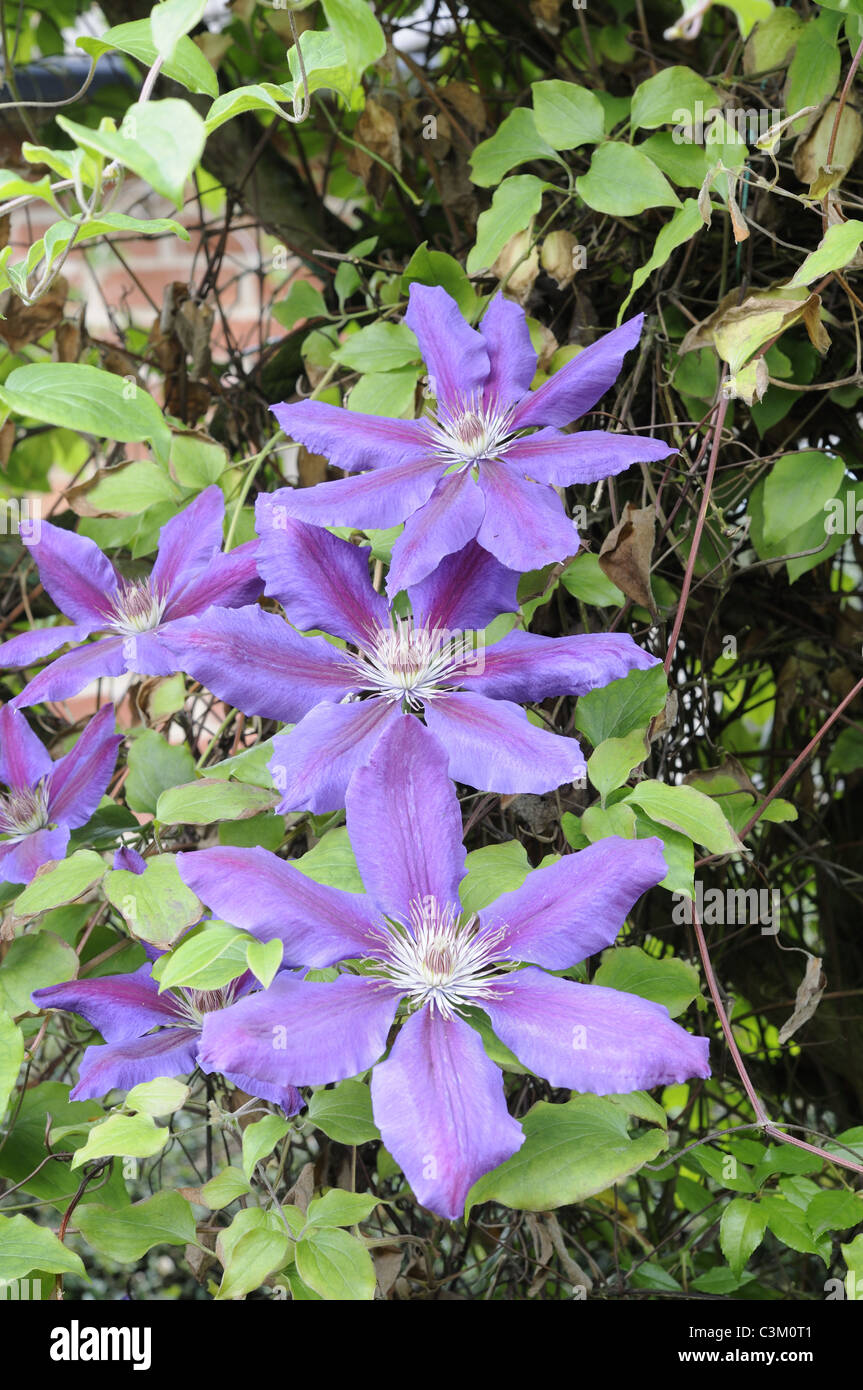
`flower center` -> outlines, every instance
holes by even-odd
[[[6,795],[0,796],[0,835],[15,839],[21,839],[49,825],[47,788],[44,779],[35,788],[12,788]]]
[[[167,601],[167,595],[152,588],[150,579],[138,581],[124,581],[112,597],[106,615],[109,625],[118,633],[128,636],[154,630],[161,623]]]
[[[372,972],[406,993],[412,1008],[419,1008],[427,1003],[444,1018],[450,1019],[460,1007],[495,997],[506,965],[501,959],[499,950],[505,928],[483,931],[475,914],[462,924],[458,909],[430,896],[411,904],[407,924],[384,922],[378,931],[379,953],[369,961]]]
[[[235,979],[219,989],[207,990],[197,990],[181,987],[171,991],[179,1012],[194,1028],[201,1028],[205,1014],[219,1011],[230,1006],[235,1001],[236,991],[240,979]]]
[[[514,407],[504,407],[496,399],[484,400],[482,394],[476,392],[448,406],[440,405],[431,432],[434,453],[449,464],[467,466],[482,459],[502,457],[515,437],[512,430]]]
[[[392,701],[405,701],[409,708],[416,709],[446,688],[446,681],[464,664],[466,635],[415,625],[412,617],[400,617],[394,613],[391,625],[371,632],[367,647],[350,660],[354,671],[359,670],[364,689]]]

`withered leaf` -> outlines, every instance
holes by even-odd
[[[657,612],[650,584],[650,568],[655,536],[656,517],[655,508],[651,506],[639,509],[627,501],[620,521],[604,539],[598,557],[600,568],[629,598],[646,607],[655,617]]]

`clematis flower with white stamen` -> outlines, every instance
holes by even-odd
[[[126,580],[91,539],[46,522],[22,536],[38,568],[42,585],[72,625],[33,629],[0,644],[0,668],[27,668],[69,644],[76,644],[33,677],[12,703],[17,706],[70,698],[96,679],[130,673],[161,677],[177,670],[164,639],[170,633],[173,623],[214,605],[229,608],[254,602],[262,587],[255,565],[256,542],[248,542],[227,554],[221,553],[225,499],[216,485],[206,488],[192,503],[162,527],[157,557],[148,579]]]
[[[600,1094],[623,1093],[709,1075],[708,1040],[692,1036],[670,1018],[665,1006],[610,988],[573,982],[556,974],[611,945],[634,901],[666,873],[660,840],[607,838],[529,874],[523,885],[464,921],[458,891],[466,870],[460,809],[441,744],[418,720],[404,718],[390,726],[347,790],[347,826],[367,895],[325,888],[267,850],[224,847],[177,855],[182,880],[218,915],[264,940],[281,938],[286,965],[342,968],[331,983],[308,981],[284,970],[267,990],[203,1020],[201,1063],[212,1070],[239,1070],[274,1084],[289,1076],[301,1085],[326,1085],[373,1069],[371,1092],[374,1117],[384,1143],[409,1180],[419,1202],[444,1217],[459,1217],[472,1183],[517,1151],[525,1136],[508,1111],[502,1077],[471,1023],[477,1007],[487,1014],[495,1033],[526,1067],[556,1087]]]
[[[554,487],[594,482],[627,469],[632,463],[665,460],[675,448],[652,438],[598,430],[561,430],[588,413],[619,376],[625,354],[639,341],[644,315],[636,316],[593,342],[536,390],[529,389],[538,365],[523,308],[497,294],[474,329],[444,289],[413,283],[404,322],[413,330],[427,369],[436,412],[407,420],[369,415],[313,400],[273,405],[273,412],[286,434],[355,476],[275,493],[275,499],[295,519],[323,526],[387,528],[406,523],[393,546],[387,589],[390,596],[425,579],[443,559],[473,540],[507,567],[523,573],[577,554],[580,541]]]
[[[121,737],[114,734],[115,723],[113,706],[104,706],[85,728],[71,751],[54,762],[21,712],[8,705],[0,707],[0,882],[28,883],[43,864],[64,858],[72,830],[84,825],[95,812],[113,773]]]
[[[407,591],[410,615],[373,590],[367,552],[321,529],[291,519],[272,495],[257,500],[258,564],[268,595],[279,599],[290,622],[257,606],[206,614],[173,626],[170,641],[175,663],[220,698],[246,713],[296,724],[292,732],[276,737],[270,768],[285,812],[307,809],[320,813],[342,808],[349,780],[390,724],[407,714],[421,716],[447,750],[450,776],[457,781],[500,794],[545,792],[585,775],[585,761],[577,740],[534,726],[520,705],[554,696],[576,696],[657,662],[625,633],[587,634],[553,639],[516,629],[492,645],[483,645],[483,631],[499,614],[517,610],[517,577],[473,540],[461,552],[446,557],[432,576]],[[347,645],[335,645],[322,636],[301,636],[296,629],[326,631]]]

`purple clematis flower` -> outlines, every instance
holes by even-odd
[[[92,540],[47,523],[23,538],[37,564],[43,586],[73,625],[25,632],[0,646],[0,667],[27,667],[55,652],[62,644],[81,643],[95,633],[101,639],[63,654],[33,678],[12,703],[17,706],[71,697],[96,679],[131,672],[152,676],[170,675],[176,670],[164,639],[175,621],[213,606],[231,607],[252,603],[263,588],[255,567],[256,542],[252,541],[226,554],[221,554],[224,497],[216,485],[206,488],[187,508],[162,526],[157,558],[148,579],[126,581]]]
[[[30,727],[24,715],[9,705],[0,707],[0,783],[6,784],[6,793],[0,792],[0,882],[28,883],[43,864],[64,858],[71,831],[85,824],[96,810],[113,772],[121,737],[114,734],[115,721],[113,706],[105,706],[91,719],[71,750],[55,762]]]
[[[98,1099],[113,1089],[127,1090],[138,1084],[159,1077],[185,1075],[201,1065],[199,1050],[203,1020],[214,1011],[221,1011],[228,1018],[235,1003],[260,985],[249,971],[220,990],[202,991],[180,988],[159,993],[158,983],[151,977],[152,964],[147,963],[133,973],[75,981],[36,989],[31,997],[36,1007],[67,1010],[80,1014],[105,1038],[105,1044],[88,1047],[81,1060],[78,1082],[69,1094],[72,1100]],[[299,1092],[291,1083],[263,1081],[234,1069],[223,1073],[236,1087],[279,1105],[288,1116],[296,1113],[305,1104]]]
[[[219,697],[247,713],[297,724],[291,733],[278,737],[269,767],[282,794],[280,810],[326,812],[343,807],[349,779],[403,709],[422,715],[446,749],[452,779],[498,793],[545,792],[584,774],[585,762],[577,740],[534,727],[519,704],[558,695],[578,695],[657,661],[624,633],[549,638],[517,630],[486,648],[480,633],[499,613],[517,610],[517,577],[473,540],[457,555],[448,556],[428,579],[408,590],[412,615],[397,612],[371,585],[367,552],[321,529],[285,517],[269,495],[258,499],[259,567],[269,595],[278,598],[295,627],[323,629],[350,644],[348,651],[318,636],[305,638],[279,617],[257,607],[210,613],[175,626],[170,642],[177,663]]]
[[[623,1093],[709,1074],[707,1039],[693,1037],[671,1019],[664,1006],[610,988],[571,982],[554,974],[612,944],[633,902],[666,872],[660,841],[607,838],[528,875],[525,884],[464,921],[458,896],[466,865],[459,808],[441,744],[420,722],[406,717],[392,724],[348,789],[347,824],[368,897],[317,885],[291,865],[262,849],[215,848],[177,856],[182,878],[219,915],[264,939],[281,936],[288,961],[313,967],[350,963],[333,983],[310,982],[282,972],[268,990],[204,1021],[200,1055],[208,1068],[239,1068],[273,1083],[290,1074],[300,1084],[321,1085],[374,1069],[371,1087],[374,1116],[384,1143],[402,1168],[419,1201],[444,1217],[459,1217],[471,1184],[520,1148],[524,1132],[507,1111],[502,1077],[464,1013],[478,1007],[488,1015],[495,1033],[527,1067],[557,1087],[597,1093]],[[407,1015],[386,1060],[380,1063],[398,1012]]]
[[[329,458],[334,466],[363,476],[322,483],[310,489],[281,489],[275,496],[292,517],[320,525],[383,529],[407,522],[393,549],[387,588],[392,595],[428,576],[443,558],[473,539],[508,567],[523,573],[576,554],[580,542],[553,486],[588,483],[625,470],[633,463],[661,460],[675,452],[674,447],[650,438],[598,431],[562,432],[560,428],[588,413],[618,376],[625,353],[639,341],[644,315],[638,315],[590,345],[537,390],[529,390],[538,363],[522,308],[498,294],[475,331],[443,288],[411,284],[406,322],[415,334],[428,369],[430,392],[436,399],[436,415],[407,420],[367,415],[315,401],[277,404],[271,408],[287,435]]]

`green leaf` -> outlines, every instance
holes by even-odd
[[[79,850],[65,860],[51,862],[41,867],[32,881],[17,898],[15,912],[18,917],[36,916],[48,910],[71,902],[81,897],[101,879],[106,871],[106,866],[100,856],[91,850]]]
[[[199,23],[206,7],[207,0],[164,0],[152,9],[150,19],[152,36],[155,47],[164,60],[169,61],[173,58],[179,40]]]
[[[829,227],[825,235],[814,252],[810,253],[789,282],[791,286],[808,285],[834,270],[843,268],[852,260],[863,241],[863,221],[853,219]]]
[[[114,1113],[90,1130],[85,1145],[77,1150],[71,1164],[73,1170],[94,1159],[107,1156],[148,1157],[160,1152],[170,1137],[170,1129],[158,1128],[152,1116]]]
[[[368,1084],[352,1079],[341,1082],[331,1089],[315,1089],[309,1102],[306,1119],[338,1143],[356,1145],[380,1138],[379,1132],[374,1121]]]
[[[243,1132],[242,1151],[243,1172],[250,1182],[257,1163],[272,1152],[276,1145],[290,1130],[290,1126],[284,1118],[274,1113],[248,1125]]]
[[[413,254],[402,275],[402,288],[407,294],[410,284],[415,282],[431,286],[441,286],[455,299],[463,315],[469,319],[473,318],[478,305],[478,298],[462,266],[451,256],[443,251],[429,250],[427,242],[423,242]]]
[[[202,917],[203,907],[199,900],[180,879],[174,855],[161,855],[148,860],[144,873],[137,874],[127,870],[111,870],[105,876],[105,893],[108,901],[121,913],[133,937],[167,950],[186,930]]]
[[[126,784],[126,798],[129,805],[135,812],[156,813],[161,794],[168,789],[191,781],[195,774],[194,760],[186,744],[170,745],[165,737],[151,730],[146,730],[132,741],[128,754],[129,775]]]
[[[368,1218],[379,1204],[380,1199],[376,1195],[367,1193],[354,1193],[342,1189],[332,1188],[321,1197],[313,1199],[309,1205],[306,1217],[308,1226],[344,1227],[356,1225]]]
[[[231,1247],[225,1262],[223,1277],[214,1299],[218,1301],[241,1297],[259,1287],[271,1272],[279,1268],[287,1261],[290,1250],[288,1238],[283,1227],[274,1225],[260,1225],[247,1231]],[[266,1215],[257,1209],[246,1213],[242,1212],[237,1215]],[[224,1232],[220,1240],[224,1243]]]
[[[105,439],[127,442],[150,441],[158,455],[166,458],[171,436],[167,423],[154,399],[142,388],[106,370],[80,363],[39,362],[15,368],[0,389],[0,401],[17,414]]]
[[[22,1032],[7,1013],[0,1012],[0,1121],[5,1113],[9,1099],[15,1087],[19,1070],[24,1056],[24,1044]]]
[[[637,1171],[644,1163],[654,1159],[667,1145],[667,1134],[658,1129],[630,1138],[624,1111],[612,1102],[592,1095],[578,1095],[563,1105],[537,1101],[522,1121],[526,1139],[520,1150],[498,1168],[480,1178],[468,1194],[465,1215],[481,1202],[494,1201],[519,1210],[544,1211],[585,1200]]]
[[[285,298],[272,306],[273,315],[279,324],[286,329],[291,329],[298,320],[327,316],[326,302],[321,292],[304,279],[298,279],[292,283]]]
[[[836,495],[845,472],[843,459],[819,451],[805,450],[785,454],[778,459],[764,481],[762,500],[763,517],[762,533],[767,546],[784,540],[811,518],[818,517],[824,536],[825,502]]]
[[[766,1218],[768,1228],[783,1244],[800,1253],[819,1255],[820,1251],[818,1245],[812,1236],[805,1213],[793,1203],[775,1194],[767,1193],[762,1196],[760,1204]]]
[[[354,87],[358,86],[362,75],[368,67],[383,57],[386,51],[386,40],[382,29],[366,0],[323,0],[323,8],[328,27],[344,49],[347,72],[351,83]]]
[[[837,36],[841,18],[840,14],[822,12],[815,18],[809,20],[797,37],[794,55],[789,68],[783,103],[788,113],[792,114],[806,106],[820,106],[837,88],[841,73],[841,57]],[[796,135],[806,126],[808,117],[803,116],[789,128]]]
[[[362,101],[362,94],[357,89],[355,78],[349,69],[345,47],[335,33],[308,30],[299,35],[309,94],[322,89],[330,89],[341,95],[349,105],[356,93],[358,106]],[[293,81],[284,87],[297,105],[302,104],[303,86],[295,44],[288,52],[288,59]]]
[[[637,810],[636,815],[636,830],[638,838],[660,837],[663,845],[663,853],[668,871],[659,884],[672,893],[685,893],[689,898],[694,898],[694,846],[690,837],[656,822]],[[616,804],[623,809],[621,802]]]
[[[242,1172],[234,1167],[227,1167],[217,1174],[200,1189],[201,1200],[212,1210],[219,1210],[229,1205],[239,1197],[251,1193],[251,1185]]]
[[[863,1233],[859,1233],[851,1243],[844,1244],[840,1247],[848,1269],[848,1274],[845,1280],[848,1298],[856,1301],[863,1300]]]
[[[420,368],[414,364],[399,369],[371,372],[361,376],[350,392],[347,404],[349,410],[395,418],[405,417],[408,413],[412,416],[417,383],[420,375]]]
[[[608,142],[595,150],[588,172],[576,179],[576,190],[585,203],[594,210],[616,216],[632,216],[653,207],[665,206],[680,207],[680,201],[669,182],[649,157],[636,148],[619,142]]]
[[[346,827],[341,826],[327,832],[313,849],[293,862],[294,866],[316,882],[350,892],[362,893],[364,889]]]
[[[856,771],[863,766],[863,731],[850,726],[841,732],[832,748],[826,764],[827,770],[834,773],[843,774]]]
[[[652,255],[644,265],[635,271],[629,292],[620,309],[617,322],[620,323],[634,295],[654,272],[666,264],[673,252],[692,238],[704,225],[696,198],[689,198],[684,201],[657,237]]]
[[[583,847],[575,836],[582,833],[591,843],[612,836],[632,839],[636,839],[636,818],[633,810],[624,804],[617,803],[607,807],[597,806],[588,807],[583,813],[579,822],[569,813],[564,813],[560,824],[569,842],[576,848]],[[576,830],[576,826],[580,826],[580,830]],[[571,830],[573,837],[569,839]]]
[[[76,45],[96,61],[107,52],[117,50],[135,58],[148,68],[152,67],[158,55],[153,39],[150,17],[109,28],[99,37],[85,35],[76,39]],[[184,35],[177,41],[173,56],[161,66],[163,74],[180,83],[192,92],[216,96],[218,92],[218,79],[212,67],[196,44]]]
[[[470,852],[466,857],[467,874],[461,883],[459,891],[463,909],[470,916],[494,901],[503,893],[512,891],[521,886],[530,871],[530,863],[524,846],[518,841],[514,840],[486,846]]]
[[[125,1104],[128,1110],[153,1116],[172,1114],[184,1105],[190,1093],[189,1087],[173,1077],[159,1077],[151,1081],[139,1083],[128,1092]]]
[[[150,17],[110,28],[98,38],[87,35],[76,39],[76,46],[95,59],[112,50],[118,50],[135,58],[148,68],[152,67],[158,55],[153,41]],[[218,79],[212,67],[196,44],[187,37],[181,37],[177,43],[172,57],[162,67],[164,75],[178,81],[190,91],[214,97],[218,95]]]
[[[477,239],[467,258],[467,270],[470,275],[491,267],[504,247],[516,233],[525,230],[539,210],[547,183],[532,175],[516,175],[503,181],[496,190],[490,208],[480,214],[477,224]]]
[[[74,1219],[80,1233],[94,1249],[123,1264],[138,1262],[153,1246],[197,1244],[196,1223],[190,1204],[176,1192],[164,1190],[147,1199],[119,1210],[100,1204],[85,1204],[76,1209]]]
[[[533,111],[523,107],[516,107],[499,125],[493,136],[477,145],[471,156],[471,179],[478,186],[489,187],[498,184],[504,175],[519,164],[539,159],[560,160],[555,149],[538,132]]]
[[[654,958],[638,947],[613,947],[603,952],[601,963],[594,977],[595,984],[614,988],[664,1005],[673,1018],[682,1013],[700,992],[699,975],[692,965],[675,957]]]
[[[575,723],[577,729],[587,737],[595,748],[610,737],[621,738],[636,729],[646,726],[652,717],[660,712],[664,707],[668,691],[666,674],[660,663],[646,670],[630,672],[627,676],[580,697],[576,708]]]
[[[273,807],[276,795],[267,789],[248,784],[213,778],[203,778],[195,782],[184,785],[173,785],[159,794],[155,810],[157,820],[164,824],[209,824],[222,820],[246,819]],[[189,751],[183,746],[182,753]]]
[[[208,778],[225,779],[232,778],[237,781],[270,788],[274,787],[271,775],[267,769],[267,764],[273,755],[273,738],[255,744],[240,753],[217,764],[208,766],[206,770]]]
[[[863,1197],[859,1193],[846,1190],[820,1191],[810,1202],[806,1210],[806,1218],[813,1233],[816,1237],[829,1230],[846,1230],[863,1222]]]
[[[741,843],[716,802],[693,787],[684,785],[670,786],[651,779],[643,781],[627,794],[626,802],[638,806],[652,819],[686,835],[695,842],[703,846],[712,854],[732,854],[742,851]]]
[[[396,324],[384,321],[377,321],[352,336],[332,354],[333,360],[358,371],[390,371],[420,360],[420,350],[415,336],[405,323]]]
[[[216,482],[227,469],[229,462],[224,446],[193,431],[174,431],[172,435],[170,455],[170,470],[181,486],[199,491]]]
[[[246,961],[248,968],[260,982],[265,989],[269,987],[282,962],[284,947],[280,938],[274,938],[267,942],[251,940],[246,943]]]
[[[127,109],[120,129],[116,132],[82,126],[61,115],[56,117],[57,123],[79,146],[98,153],[127,167],[178,208],[183,206],[185,186],[199,161],[204,148],[206,132],[203,120],[188,102],[173,97],[165,100],[134,104]]]
[[[739,1277],[751,1256],[762,1241],[766,1225],[766,1213],[758,1203],[741,1197],[731,1199],[723,1211],[720,1223],[720,1243],[723,1255],[735,1276]]]
[[[153,967],[153,977],[159,980],[160,993],[180,986],[197,990],[213,990],[222,988],[245,971],[249,937],[243,932],[223,922],[207,922],[198,930],[186,937],[168,954],[160,958]]]
[[[341,1229],[321,1228],[310,1231],[297,1242],[296,1251],[297,1270],[304,1283],[327,1301],[371,1301],[374,1296],[376,1277],[370,1254],[359,1240]]]
[[[32,1269],[57,1274],[72,1273],[88,1278],[80,1257],[63,1245],[53,1231],[36,1224],[22,1213],[12,1217],[0,1216],[0,1281],[9,1282],[25,1277]]]
[[[633,94],[631,106],[631,122],[633,128],[654,128],[668,123],[695,125],[698,102],[703,108],[702,123],[706,123],[708,112],[720,109],[721,102],[712,87],[691,68],[684,66],[670,66],[661,70],[640,84]]]
[[[71,945],[50,931],[45,929],[16,938],[10,943],[0,969],[0,1009],[4,1008],[13,1015],[36,1012],[39,1006],[32,1002],[30,996],[33,990],[68,981],[76,977],[79,963],[77,954]]]
[[[595,144],[603,139],[605,132],[605,115],[602,104],[594,93],[573,83],[555,79],[532,83],[533,102],[536,131],[554,149],[574,149],[586,144]]]
[[[623,593],[604,573],[600,567],[597,555],[584,551],[570,563],[560,576],[560,582],[567,592],[583,602],[595,606],[621,606],[625,600]]]
[[[605,740],[597,747],[587,762],[588,774],[592,783],[599,793],[604,804],[609,792],[623,785],[629,777],[631,771],[646,759],[649,752],[645,729],[634,729],[624,736]]]

